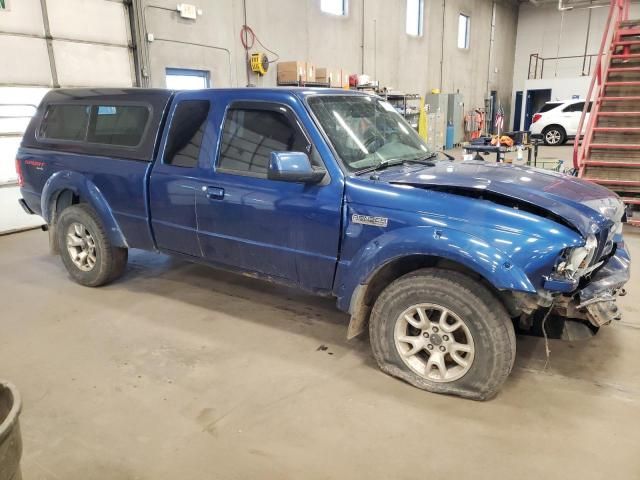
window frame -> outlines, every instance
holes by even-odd
[[[153,118],[153,108],[151,104],[144,102],[110,101],[106,102],[102,101],[89,100],[86,102],[68,102],[60,101],[47,103],[44,114],[38,126],[35,130],[35,137],[37,142],[45,144],[60,145],[70,144],[75,145],[86,145],[106,149],[114,149],[126,151],[131,151],[138,150],[145,141]],[[139,141],[136,145],[132,146],[93,142],[87,140],[93,109],[102,106],[112,106],[117,107],[134,106],[147,108],[148,113],[147,120]],[[89,107],[91,109],[87,117],[87,121],[84,130],[84,138],[80,140],[54,139],[41,136],[41,130],[45,120],[44,118],[49,108],[57,105],[80,106]],[[98,155],[95,152],[90,155]]]
[[[297,115],[290,106],[284,103],[271,101],[249,100],[236,100],[229,103],[226,107],[223,114],[223,118],[217,143],[217,150],[213,164],[214,171],[225,174],[259,178],[268,180],[267,173],[262,174],[257,172],[236,170],[220,166],[220,159],[222,151],[222,143],[226,124],[229,120],[229,112],[233,110],[258,110],[275,112],[284,115],[290,122],[293,128],[302,134],[307,144],[305,152],[311,161],[311,155],[315,147],[308,133]],[[326,171],[326,165],[319,152],[318,157]]]
[[[186,68],[166,67],[165,70],[165,87],[166,85],[166,78],[169,76],[186,76],[202,78],[205,80],[205,85],[203,89],[211,88],[211,73],[209,70],[191,69]],[[198,89],[192,89],[197,91]],[[187,91],[186,89],[181,91]]]
[[[457,41],[457,45],[458,49],[466,51],[470,49],[470,33],[471,35],[470,24],[471,16],[466,14],[462,12],[459,12],[458,19],[458,25],[457,34],[458,32]],[[460,31],[460,20],[463,16],[466,20],[465,25],[465,44],[462,48],[459,43]]]
[[[406,0],[405,7],[406,5],[405,20],[405,33],[409,36],[414,38],[418,38],[423,37],[424,33],[424,0],[418,0],[418,18],[417,16],[418,24],[418,33],[415,34],[408,31],[408,25],[409,3],[410,0]]]
[[[177,110],[180,105],[186,102],[208,102],[208,110],[204,121],[205,125],[211,118],[213,110],[213,101],[209,98],[192,98],[188,97],[176,101],[175,105],[172,108],[170,120],[166,125],[169,125],[169,129],[166,134],[166,138],[162,147],[162,154],[160,164],[167,167],[186,169],[192,169],[192,170],[201,168],[200,165],[200,157],[202,154],[202,145],[208,125],[206,125],[203,134],[203,141],[200,145],[198,152],[198,157],[195,166],[188,166],[178,165],[171,163],[167,163],[167,150],[169,146],[169,139]]]
[[[319,5],[321,13],[328,15],[330,15],[336,17],[346,17],[348,16],[349,0],[341,0],[342,4],[342,13],[336,13],[325,10],[322,7],[322,0],[320,0],[320,5]]]

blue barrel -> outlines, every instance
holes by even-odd
[[[448,122],[446,131],[446,135],[445,148],[448,150],[453,148],[454,144],[454,127],[452,122]]]

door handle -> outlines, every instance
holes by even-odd
[[[203,186],[202,189],[208,199],[217,200],[222,200],[224,197],[224,189],[219,187],[207,186]]]

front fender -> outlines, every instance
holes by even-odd
[[[59,194],[65,190],[69,190],[79,197],[81,201],[90,205],[96,212],[103,223],[110,240],[113,245],[119,247],[128,247],[126,240],[106,200],[96,185],[85,176],[79,173],[70,171],[60,171],[53,174],[46,182],[43,188],[41,199],[41,206],[42,216],[48,224],[51,224],[54,214],[54,207]]]
[[[506,254],[483,240],[465,232],[449,228],[418,226],[397,229],[380,235],[363,246],[349,262],[340,261],[336,279],[338,302],[338,307],[345,312],[349,310],[352,296],[359,285],[368,283],[378,270],[394,260],[411,255],[420,255],[436,257],[452,261],[462,265],[477,273],[498,289],[535,293],[536,289],[524,271],[512,263]]]

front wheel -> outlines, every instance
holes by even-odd
[[[564,144],[567,138],[565,130],[559,126],[552,126],[546,128],[543,132],[543,138],[545,145],[551,146],[555,146]]]
[[[99,218],[93,209],[84,203],[65,208],[60,215],[56,226],[57,244],[63,263],[72,279],[82,285],[94,287],[108,283],[121,275],[125,270],[128,257],[128,249],[117,247],[112,245]]]
[[[400,378],[417,387],[431,392],[451,394],[479,400],[491,398],[497,393],[509,374],[514,362],[516,345],[513,325],[502,303],[482,284],[461,273],[442,269],[423,269],[398,278],[384,290],[375,303],[370,319],[370,337],[373,353],[380,368],[387,373]]]

